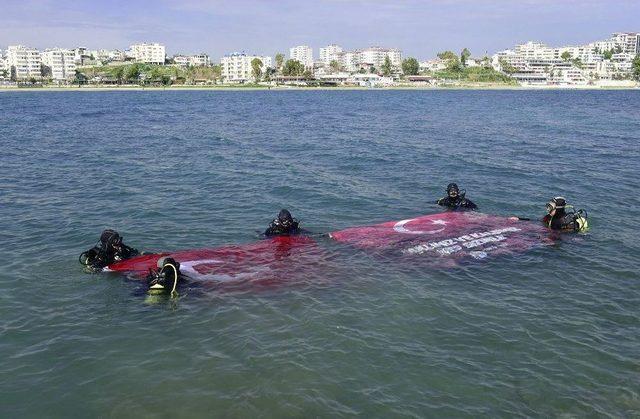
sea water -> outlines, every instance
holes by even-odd
[[[0,92],[0,417],[194,417],[389,417],[636,416],[640,414],[640,289],[639,274],[640,91],[214,91]],[[590,233],[516,256],[490,258],[453,269],[434,269],[413,258],[383,257],[318,238],[322,256],[292,283],[271,287],[186,289],[175,299],[148,299],[142,282],[112,274],[86,275],[77,261],[78,254],[94,244],[103,228],[117,228],[128,244],[146,251],[174,250],[253,242],[281,208],[288,208],[305,228],[318,233],[438,212],[435,203],[449,182],[457,182],[484,213],[540,218],[549,199],[560,194],[589,213]]]

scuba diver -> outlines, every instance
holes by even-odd
[[[178,281],[181,277],[180,268],[180,264],[174,258],[164,256],[157,260],[157,271],[154,271],[150,268],[146,278],[149,288],[149,293],[154,294],[158,294],[169,293],[173,296],[177,295],[176,292]]]
[[[274,236],[280,236],[295,235],[307,232],[299,227],[299,221],[292,217],[291,213],[286,209],[282,209],[279,213],[277,218],[272,221],[264,233],[264,235],[269,237]]]
[[[105,267],[115,262],[128,259],[133,257],[139,255],[138,250],[124,244],[122,238],[116,230],[107,229],[102,232],[99,242],[92,248],[82,253],[79,258],[80,263],[92,272],[99,272]]]
[[[465,197],[465,191],[460,192],[457,183],[450,183],[446,189],[447,196],[440,199],[436,202],[439,206],[444,206],[452,210],[473,210],[477,209],[477,205]]]
[[[560,196],[554,198],[548,202],[546,206],[547,214],[543,217],[542,222],[550,229],[555,230],[577,232],[585,232],[588,228],[588,216],[586,211],[582,209],[575,211],[572,206],[567,203],[565,198]]]

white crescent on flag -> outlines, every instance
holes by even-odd
[[[438,229],[426,231],[422,230],[409,230],[404,226],[416,219],[405,219],[407,220],[402,220],[396,223],[393,228],[395,232],[406,234],[413,234],[417,235],[430,234],[436,234],[445,230],[447,222],[443,220],[431,220],[431,223],[435,225],[441,225],[442,227]]]

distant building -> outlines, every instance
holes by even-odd
[[[419,71],[422,72],[428,71],[432,72],[444,70],[447,66],[447,62],[444,60],[438,58],[436,59],[419,62]]]
[[[299,61],[307,68],[313,68],[313,56],[312,49],[308,46],[298,46],[290,48],[290,59]]]
[[[384,48],[375,46],[360,50],[335,52],[337,60],[345,71],[353,73],[363,69],[367,70],[373,67],[379,72],[387,57],[390,59],[392,66],[398,68],[401,66],[402,58],[401,50],[394,48]]]
[[[207,66],[211,65],[211,61],[209,55],[204,53],[200,53],[202,54],[198,54],[190,56],[189,57],[189,65],[194,66]]]
[[[174,64],[184,67],[191,66],[207,66],[211,65],[210,57],[206,54],[202,53],[203,54],[191,55],[192,56],[178,55],[174,56],[173,59]]]
[[[342,68],[346,71],[350,73],[357,72],[358,68],[359,59],[360,55],[358,51],[345,51],[339,54],[338,53],[339,60],[338,60]]]
[[[130,47],[131,56],[138,62],[152,64],[164,64],[166,57],[165,46],[157,43],[150,44],[148,43],[142,43],[138,44],[135,44]]]
[[[378,70],[381,68],[387,57],[390,59],[391,63],[394,67],[400,67],[402,61],[401,50],[394,48],[384,48],[375,46],[360,50],[359,64],[372,66]]]
[[[7,50],[7,65],[10,71],[11,77],[16,80],[23,80],[31,78],[35,78],[40,79],[42,75],[41,70],[42,61],[40,52],[36,49],[27,47],[20,45],[15,46],[9,46]]]
[[[630,78],[632,70],[632,62],[636,54],[640,52],[640,32],[615,32],[609,39],[594,42],[584,45],[573,46],[551,47],[539,42],[527,42],[523,44],[516,45],[513,50],[505,50],[492,55],[492,66],[497,70],[510,72],[514,78],[523,84],[544,84],[564,86],[574,85],[595,84],[601,80],[609,80]]]
[[[248,55],[244,53],[233,53],[224,56],[221,60],[222,76],[227,82],[241,83],[253,79],[251,62],[257,57],[262,63],[262,70],[263,72],[268,68],[272,67],[272,58],[267,56]]]
[[[77,66],[78,65],[83,65],[85,61],[89,59],[91,55],[88,55],[87,48],[83,47],[78,47],[73,49],[74,55],[74,60]]]
[[[640,33],[634,32],[617,32],[612,34],[612,40],[623,50],[620,52],[631,54],[633,55],[640,54]]]
[[[8,71],[7,66],[6,58],[1,49],[0,51],[0,72],[4,71]]]
[[[320,62],[327,66],[329,66],[332,61],[338,61],[338,63],[340,59],[340,55],[343,51],[343,48],[337,45],[333,44],[319,49],[319,56]]]
[[[47,49],[42,54],[43,75],[57,81],[69,80],[74,78],[76,69],[75,58],[75,53],[73,50],[63,49]]]
[[[177,55],[172,58],[174,64],[182,67],[186,67],[189,66],[189,57],[184,55]]]
[[[89,56],[102,63],[117,62],[125,62],[126,56],[124,52],[119,50],[115,50],[99,49],[101,50],[91,51],[86,53],[90,55]]]

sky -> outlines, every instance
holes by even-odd
[[[552,46],[581,44],[608,38],[613,31],[640,31],[640,0],[327,0],[92,0],[0,0],[0,50],[10,45],[21,44],[42,49],[53,47],[72,48],[82,46],[92,49],[126,49],[134,42],[159,42],[166,45],[168,55],[207,52],[215,62],[224,54],[238,51],[272,56],[279,51],[288,54],[288,48],[298,45],[310,45],[316,58],[320,47],[334,43],[346,49],[355,49],[375,45],[401,48],[404,55],[426,60],[442,50],[459,51],[466,47],[476,56],[490,54],[528,40],[542,41]]]

